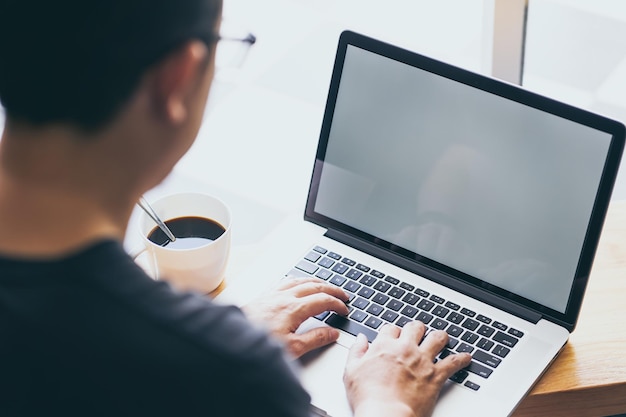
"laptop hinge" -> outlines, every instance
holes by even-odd
[[[484,289],[455,279],[444,273],[420,264],[401,256],[382,249],[370,243],[341,232],[336,230],[328,229],[324,236],[357,249],[375,257],[440,284],[491,305],[507,312],[535,324],[542,318],[541,314],[526,307],[516,303],[503,299]]]

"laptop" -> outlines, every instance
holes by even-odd
[[[340,286],[351,295],[349,317],[327,312],[305,322],[299,331],[323,325],[342,329],[338,342],[304,356],[300,361],[302,382],[312,397],[316,415],[351,417],[342,382],[343,367],[356,334],[363,333],[372,341],[385,323],[401,326],[412,320],[422,320],[429,328],[447,331],[451,340],[439,357],[465,350],[473,355],[472,365],[447,380],[433,414],[437,417],[458,415],[509,416],[562,349],[575,328],[623,150],[625,127],[617,121],[544,97],[514,85],[459,68],[354,32],[346,31],[340,35],[304,216],[273,244],[240,283],[260,285],[259,277],[314,276]]]

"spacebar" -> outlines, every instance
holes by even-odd
[[[355,322],[349,320],[348,318],[332,313],[329,317],[325,322],[331,326],[347,332],[355,336],[360,333],[364,334],[367,338],[370,343],[377,337],[377,333],[371,329]]]

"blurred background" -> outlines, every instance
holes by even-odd
[[[285,154],[285,173],[302,161],[297,155],[312,155],[316,146],[338,35],[344,28],[358,31],[470,70],[501,78],[540,93],[626,122],[626,2],[617,0],[392,0],[224,0],[224,16],[227,27],[254,33],[258,40],[239,67],[220,70],[213,88],[204,125],[196,145],[197,151],[190,152],[179,165],[180,170],[210,182],[219,180],[220,185],[226,187],[250,180],[249,176],[237,175],[244,168],[256,173],[258,197],[263,198],[262,185],[283,180],[264,172],[262,158],[253,157],[269,147]],[[240,154],[241,165],[234,167],[225,159],[212,161],[214,175],[207,175],[206,156],[234,152]],[[626,174],[622,168],[613,198],[626,199]],[[308,180],[308,173],[298,174],[292,191],[298,192]],[[251,134],[259,137],[258,150],[244,142]],[[293,142],[272,142],[272,137],[293,136]],[[292,203],[286,200],[268,202],[280,206]],[[0,110],[0,130],[5,119]],[[250,151],[241,153],[242,145]]]

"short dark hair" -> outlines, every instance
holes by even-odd
[[[113,118],[134,91],[142,75],[148,68],[185,41],[196,38],[212,44],[216,41],[215,27],[222,11],[222,0],[0,0],[0,101],[5,108],[7,119],[38,125],[60,122],[72,124],[86,130],[95,130],[104,125]]]

